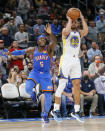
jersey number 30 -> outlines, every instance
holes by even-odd
[[[44,67],[43,61],[40,62],[40,67]]]

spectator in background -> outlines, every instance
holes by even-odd
[[[89,69],[88,70],[90,74],[90,78],[94,80],[94,79],[98,77],[98,74],[99,70],[105,66],[102,62],[101,59],[100,55],[96,55],[94,58],[94,62],[93,62],[89,65]]]
[[[88,59],[89,65],[92,61],[92,59],[95,58],[93,57],[97,55],[102,56],[102,54],[100,50],[98,48],[97,50],[97,45],[95,41],[92,41],[91,47],[87,52]]]
[[[28,46],[29,39],[28,34],[27,32],[24,32],[24,25],[22,23],[19,27],[19,31],[15,34],[15,40],[17,40],[19,44],[19,47],[23,49],[23,48],[27,48]]]
[[[11,14],[13,10],[16,10],[18,2],[18,0],[7,0],[5,8],[5,12],[7,12]]]
[[[26,55],[26,56],[23,61],[24,69],[27,69],[28,63],[31,63],[29,62],[33,63],[33,53],[29,53],[27,54]]]
[[[16,65],[19,67],[19,70],[23,70],[24,68],[23,63],[24,55],[19,55],[21,56],[11,56],[10,63],[10,68],[13,68],[15,64]],[[16,50],[21,50],[19,47],[18,41],[13,41],[12,46],[12,48],[8,51],[12,52]]]
[[[7,74],[5,73],[7,73],[6,69],[8,66],[8,61],[7,63],[8,59],[8,55],[7,57],[8,53],[7,55],[8,51],[8,49],[4,48],[4,41],[2,40],[0,40],[0,73],[2,73],[2,79],[4,82],[5,83],[7,78]]]
[[[96,115],[96,110],[98,99],[98,95],[96,93],[95,87],[94,83],[90,78],[89,72],[85,70],[83,73],[83,78],[81,82],[80,97],[80,106],[81,110],[82,114],[81,112],[82,116],[86,115],[84,113],[84,103],[85,101],[89,102],[93,102],[91,104],[90,113],[91,111],[92,115]]]
[[[105,15],[105,10],[101,8],[100,10],[99,8],[99,13],[98,14],[100,15],[96,16],[95,21],[96,23],[99,19],[100,21],[100,16],[103,15],[104,15],[104,19],[105,21],[105,17],[104,13]]]
[[[86,37],[86,41],[88,49],[92,48],[91,47],[91,42],[94,41],[98,42],[98,31],[95,25],[95,22],[92,20],[89,22],[88,33]]]
[[[15,11],[13,11],[12,14],[13,17],[17,27],[21,24],[23,24],[23,21],[21,17],[17,15],[17,12]]]
[[[14,67],[10,69],[7,81],[9,81],[7,82],[13,84],[17,87],[19,87],[19,86],[22,82],[20,71],[17,65],[14,66]]]
[[[53,0],[50,6],[52,10],[57,9],[61,11],[62,7],[58,4],[55,2]]]
[[[94,16],[90,8],[89,7],[86,11],[86,16],[89,21],[93,20],[94,18]]]
[[[37,13],[33,5],[30,5],[30,9],[28,14],[28,18],[32,20],[35,20],[36,18]]]
[[[4,41],[4,47],[7,48],[10,46],[11,46],[11,44],[13,41],[12,37],[8,34],[8,30],[7,27],[2,27],[0,37],[0,39]]]
[[[88,59],[87,52],[87,48],[86,44],[82,44],[81,47],[81,49],[83,53],[83,61],[84,69],[88,69],[89,64]]]
[[[99,40],[100,48],[101,46],[105,41],[105,24],[104,15],[100,15],[100,21],[99,19],[96,23],[96,26],[98,30],[100,39]]]
[[[67,9],[66,8],[63,8],[59,9],[58,17],[56,18],[58,18],[62,21],[63,20],[67,20],[66,17],[65,13],[66,14],[67,13]],[[62,13],[60,12],[62,9]],[[60,16],[60,17],[59,18],[59,16]]]
[[[99,70],[99,75],[100,75],[96,80],[95,78],[94,84],[95,82],[95,86],[98,96],[98,111],[99,115],[105,115],[104,109],[105,105],[104,107],[105,100],[104,102],[105,88],[105,65],[104,68],[103,68]]]
[[[51,28],[54,35],[59,36],[57,35],[61,35],[61,26],[58,22],[58,19],[54,19],[52,25],[51,23]]]
[[[24,70],[25,71],[28,76],[29,74],[33,68],[33,63],[32,62],[28,62],[26,69],[25,67]]]
[[[39,27],[35,28],[35,30],[33,35],[33,39],[37,44],[37,40],[38,38],[41,34],[39,32]]]
[[[18,29],[15,22],[13,17],[10,17],[9,21],[3,26],[8,28],[8,33],[12,38],[13,40],[15,36],[15,34],[18,30]]]
[[[58,19],[54,19],[52,24],[51,25],[51,29],[54,35],[57,36],[58,40],[59,41],[60,41],[61,35],[61,30],[62,32],[61,27],[62,26],[58,23]]]
[[[45,33],[45,29],[44,31],[45,26],[42,24],[42,20],[41,19],[37,19],[37,25],[36,23],[33,27],[34,33],[37,27],[38,29],[39,27],[39,32],[38,32],[40,35]]]
[[[28,18],[28,14],[30,7],[30,2],[27,0],[19,0],[18,8],[18,12],[19,14],[23,19],[25,22]]]
[[[28,21],[24,26],[24,32],[28,33],[29,40],[28,43],[28,47],[30,47],[34,46],[35,40],[34,42],[33,29],[30,25]]]
[[[44,0],[41,6],[39,7],[37,16],[43,18],[47,19],[49,14],[49,7],[46,0]]]
[[[13,68],[11,68],[9,73],[8,80],[7,78],[8,83],[9,83],[13,84],[17,86],[17,71]]]
[[[26,72],[23,70],[20,72],[21,76],[21,81],[22,79],[21,84],[26,82],[28,76]]]
[[[86,44],[81,44],[81,49],[79,53],[80,63],[81,61],[81,70],[83,74],[84,69],[87,69],[89,64],[88,61],[87,52],[87,48]]]
[[[32,33],[33,35],[33,29],[28,22],[26,23],[25,23],[24,27],[24,31],[28,33],[29,37]]]
[[[57,18],[58,14],[58,9],[56,8],[53,10],[51,10],[50,15],[50,20],[53,20]]]

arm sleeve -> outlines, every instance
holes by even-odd
[[[18,50],[14,51],[10,54],[18,56],[19,55],[25,55],[26,54],[25,50]]]

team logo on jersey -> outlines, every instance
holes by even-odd
[[[74,47],[72,48],[77,48],[79,44],[79,38],[76,36],[72,36],[70,40],[70,46]]]

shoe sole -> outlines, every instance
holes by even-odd
[[[50,125],[50,122],[46,123],[42,117],[42,127],[46,127]]]
[[[55,121],[59,122],[59,123],[63,121],[61,119],[61,121],[55,118],[55,116],[52,111],[50,112],[53,117]]]
[[[74,115],[73,114],[72,112],[71,115],[71,116],[77,120],[78,121],[82,123],[84,123],[84,121],[79,119],[79,118]]]

